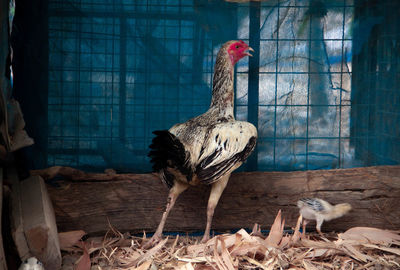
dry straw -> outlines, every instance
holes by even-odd
[[[251,234],[242,229],[234,234],[225,234],[215,236],[206,243],[199,243],[199,237],[178,237],[174,239],[166,238],[150,249],[142,249],[142,245],[149,240],[145,235],[141,238],[122,234],[112,227],[108,233],[102,238],[90,238],[83,243],[81,242],[70,247],[62,247],[65,251],[63,269],[70,269],[87,270],[91,269],[102,270],[116,269],[145,270],[167,269],[186,270],[199,270],[214,269],[223,270],[246,269],[304,269],[308,270],[325,269],[400,269],[400,236],[398,232],[365,227],[358,227],[352,228],[343,233],[336,234],[332,233],[323,236],[301,233],[299,229],[302,221],[301,215],[292,234],[283,233],[284,223],[280,210],[268,235],[264,236],[261,232],[259,226],[255,225]],[[72,237],[78,238],[80,234],[71,232]],[[90,255],[91,266],[87,264]]]

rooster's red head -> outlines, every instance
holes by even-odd
[[[227,52],[230,57],[232,64],[234,65],[242,58],[246,56],[253,56],[248,52],[251,51],[255,51],[244,42],[240,40],[241,41],[230,41],[227,47]]]

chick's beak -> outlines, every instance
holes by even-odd
[[[248,51],[254,52],[254,49],[250,48],[252,47],[248,47],[246,53],[245,51],[245,55],[247,55],[251,57],[254,56]]]

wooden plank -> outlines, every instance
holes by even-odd
[[[7,266],[5,254],[3,244],[2,230],[2,226],[3,200],[3,170],[0,166],[0,269],[6,270],[8,269]]]
[[[344,230],[356,226],[372,226],[380,228],[400,229],[400,208],[395,207],[400,199],[400,166],[380,166],[372,167],[330,170],[283,172],[254,172],[233,174],[215,212],[212,228],[218,230],[245,228],[251,228],[255,222],[267,230],[272,223],[278,210],[282,209],[287,226],[294,226],[298,215],[297,200],[303,197],[319,197],[333,203],[349,202],[353,207],[352,212],[346,216],[326,223],[322,226],[323,231]],[[64,176],[74,180],[59,182],[60,186],[48,185],[49,193],[54,205],[59,231],[66,231],[82,229],[89,233],[100,233],[108,230],[108,221],[121,231],[140,232],[144,230],[148,232],[153,231],[157,226],[164,208],[168,191],[154,174],[89,174],[72,169],[76,175],[70,177],[64,170]],[[179,198],[167,221],[166,231],[184,231],[203,230],[206,222],[206,208],[209,191],[208,187],[201,186],[187,189]]]
[[[19,256],[22,261],[27,259],[32,256],[30,253],[28,245],[25,236],[23,223],[20,188],[20,184],[18,176],[15,168],[9,167],[7,171],[7,178],[11,185],[11,208],[10,217],[11,233]]]
[[[59,269],[61,266],[61,256],[58,235],[53,208],[43,180],[40,176],[32,176],[20,182],[21,205],[22,213],[22,218],[25,237],[31,254],[43,263],[46,269]]]

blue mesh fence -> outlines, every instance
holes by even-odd
[[[259,137],[256,151],[241,170],[295,170],[341,168],[382,164],[398,164],[400,157],[392,148],[400,150],[399,118],[399,23],[392,14],[398,4],[387,1],[348,1],[299,0],[240,3],[201,0],[185,1],[159,1],[151,0],[133,1],[77,0],[61,1],[49,0],[48,37],[49,48],[47,109],[48,115],[47,166],[61,165],[100,170],[106,168],[114,168],[120,171],[147,172],[152,170],[147,155],[153,129],[167,129],[177,122],[182,122],[207,110],[211,97],[212,72],[216,54],[221,44],[229,39],[241,39],[257,50],[252,59],[243,59],[238,63],[235,73],[236,102],[235,111],[237,119],[250,121],[258,127]],[[373,15],[369,9],[375,5],[380,6]]]

